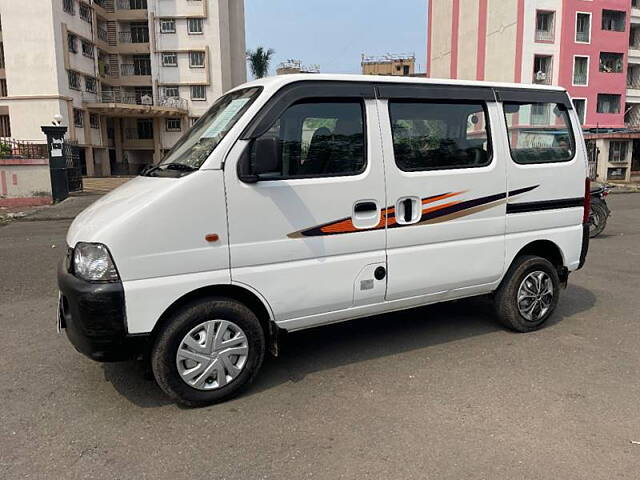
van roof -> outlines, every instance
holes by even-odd
[[[333,81],[356,82],[381,83],[410,84],[437,85],[468,86],[477,86],[503,88],[529,89],[534,90],[567,91],[563,88],[558,86],[552,86],[533,84],[527,84],[511,83],[445,79],[414,77],[402,77],[374,75],[342,74],[288,74],[268,77],[251,81],[235,88],[245,88],[251,86],[262,86],[276,89],[290,83],[301,81]]]

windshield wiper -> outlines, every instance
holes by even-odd
[[[193,171],[197,170],[197,168],[190,165],[185,164],[181,163],[170,163],[166,164],[160,165],[160,167],[163,167],[168,170],[189,171]]]
[[[150,174],[154,172],[155,171],[160,169],[160,166],[158,165],[150,165],[146,167],[140,172],[140,175],[145,176],[151,176]]]

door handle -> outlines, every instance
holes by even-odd
[[[365,202],[360,202],[355,205],[354,208],[354,213],[358,214],[361,213],[366,213],[373,212],[377,210],[377,206],[375,202],[369,201],[363,201]]]
[[[403,225],[417,223],[420,219],[422,215],[422,203],[420,197],[410,196],[402,197],[396,202],[395,217],[397,223]]]
[[[378,225],[380,221],[380,216],[381,214],[379,206],[377,202],[373,200],[362,200],[357,202],[353,205],[352,216],[352,222],[355,228],[360,229],[371,229]]]

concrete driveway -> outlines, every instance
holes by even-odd
[[[170,403],[139,363],[97,364],[75,352],[65,337],[55,334],[55,266],[63,250],[68,220],[19,221],[0,228],[0,478],[103,479],[339,479],[587,479],[639,478],[640,462],[640,424],[640,194],[610,196],[613,215],[605,234],[593,241],[586,268],[572,276],[553,321],[542,331],[524,335],[504,331],[493,322],[490,306],[480,298],[360,320],[290,335],[279,359],[268,359],[256,384],[241,397],[224,404],[196,410],[182,409]]]

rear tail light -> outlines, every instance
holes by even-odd
[[[584,197],[583,216],[583,224],[587,224],[589,222],[590,210],[590,196],[591,198],[590,185],[591,181],[588,176],[585,180],[585,193]]]

